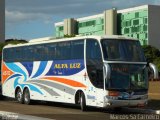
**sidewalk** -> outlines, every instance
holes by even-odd
[[[11,112],[1,111],[0,112],[0,120],[7,120],[5,119],[10,120],[10,119],[13,120],[54,120],[52,119],[51,119],[40,117],[33,116],[29,115],[25,115]]]

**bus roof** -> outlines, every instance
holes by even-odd
[[[93,38],[98,40],[103,39],[114,39],[112,40],[117,39],[124,39],[128,40],[126,39],[133,40],[138,40],[133,38],[120,35],[108,35],[100,36],[92,35],[90,36],[79,36],[68,38],[57,38],[49,37],[34,39],[31,40],[27,43],[22,44],[22,43],[14,45],[15,44],[9,44],[4,47],[5,48],[15,47],[26,46],[40,44],[48,43],[59,42],[65,41],[76,40],[82,39]]]

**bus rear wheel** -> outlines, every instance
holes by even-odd
[[[80,100],[80,106],[82,111],[86,111],[87,109],[85,97],[84,93],[81,93]]]
[[[30,93],[27,87],[24,91],[24,104],[28,104],[27,105],[31,104],[30,95]]]
[[[16,99],[19,103],[23,104],[24,103],[23,98],[23,94],[20,88],[19,88],[16,93]]]

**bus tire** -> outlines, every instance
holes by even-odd
[[[30,96],[30,92],[29,92],[28,88],[25,88],[24,93],[24,104],[28,104],[27,105],[31,104]]]
[[[23,104],[24,103],[23,98],[23,94],[20,88],[18,88],[16,92],[16,99],[19,103]]]
[[[80,106],[82,111],[86,111],[87,109],[85,97],[84,93],[82,91],[80,98]]]

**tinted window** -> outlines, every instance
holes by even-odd
[[[24,61],[26,60],[27,61],[32,61],[33,59],[32,55],[33,57],[33,47],[29,46],[25,47],[24,46],[23,51],[24,56],[25,54]]]
[[[109,64],[111,69],[111,77],[106,83],[106,88],[109,89],[130,89],[134,90],[139,89],[147,89],[148,87],[147,70],[145,66],[146,65],[129,64],[119,64],[111,63],[113,64]]]
[[[33,50],[33,60],[38,61],[43,61],[47,58],[45,58],[44,50],[45,52],[44,45],[34,45],[36,46],[32,46]]]
[[[105,61],[106,60],[121,61],[125,61],[140,62],[145,62],[145,59],[144,54],[140,45],[139,41],[129,40],[114,40],[104,39],[101,41],[102,45],[103,53]]]
[[[93,40],[89,39],[88,41],[87,39],[86,46],[86,58],[87,58],[86,62],[87,66],[87,70],[89,77],[89,78],[91,82],[94,86],[99,88],[103,88],[103,83],[104,85],[103,78],[103,64],[102,60],[100,47],[98,42],[97,40]]]
[[[29,46],[27,50],[25,51],[26,55],[25,60],[28,61],[33,61],[34,51],[34,47],[33,46]],[[28,54],[27,52],[28,50]]]
[[[70,42],[59,42],[61,43],[57,43],[56,52],[56,59],[62,60],[63,59],[70,59],[71,57],[71,46]]]
[[[95,40],[88,40],[87,43],[87,58],[90,59],[101,59],[101,53],[99,43]]]
[[[13,55],[13,49],[4,49],[3,52],[4,52],[3,55],[3,59],[9,61],[13,60],[12,59],[11,55],[12,57]]]
[[[3,51],[3,53],[4,61],[9,62],[19,62],[40,61],[57,60],[77,59],[83,59],[84,57],[84,40],[80,40],[76,41],[68,41],[64,42],[52,43],[43,44],[20,47],[10,48],[5,48]]]
[[[71,57],[73,59],[83,59],[84,57],[84,41],[83,40],[80,40],[76,41],[72,41],[71,44],[72,44]]]
[[[52,44],[54,43],[50,44],[46,44],[45,47],[46,53],[47,55],[46,54],[46,59],[51,60],[56,59],[56,43]]]
[[[22,54],[23,56],[22,50],[21,52],[22,48],[20,47],[16,47],[18,48],[14,48],[13,55],[14,53],[15,61],[22,61],[23,57]]]

